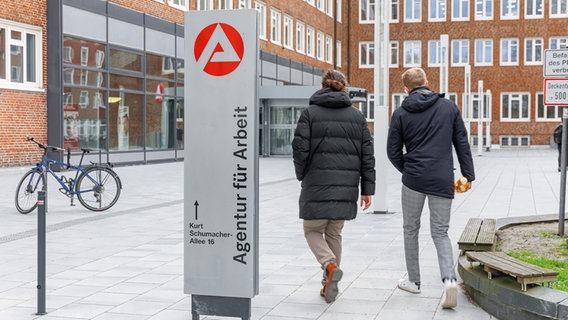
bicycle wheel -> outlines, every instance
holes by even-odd
[[[37,191],[42,190],[45,184],[45,180],[43,176],[42,171],[36,171],[35,169],[31,169],[23,176],[18,185],[15,196],[15,205],[17,210],[22,214],[27,214],[34,210],[37,206]]]
[[[88,169],[78,177],[75,189],[79,202],[86,208],[93,211],[103,211],[108,209],[116,203],[120,195],[121,183],[117,175],[112,169],[105,167],[99,167],[95,166]]]

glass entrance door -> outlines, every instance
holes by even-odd
[[[279,106],[270,108],[270,155],[292,155],[292,148],[291,144],[293,139],[297,122],[305,106]]]

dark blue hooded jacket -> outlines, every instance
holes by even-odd
[[[470,181],[475,181],[475,176],[470,146],[467,139],[467,132],[457,106],[450,100],[443,98],[444,94],[432,92],[429,87],[423,86],[414,89],[403,101],[400,108],[396,109],[392,115],[387,144],[387,154],[390,161],[402,174],[402,181],[405,186],[413,190],[426,194],[438,196],[450,199],[454,197],[454,170],[452,144],[455,149],[460,166],[461,174]]]

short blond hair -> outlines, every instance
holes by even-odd
[[[402,74],[401,78],[404,85],[406,87],[411,91],[415,88],[421,86],[425,86],[427,83],[427,78],[425,73],[423,69],[421,68],[412,68],[407,70]]]

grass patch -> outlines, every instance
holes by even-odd
[[[516,252],[511,251],[511,252],[506,253],[510,256],[520,260],[534,265],[553,270],[559,272],[557,281],[553,284],[553,288],[563,291],[568,292],[568,262],[561,262],[539,256],[535,253],[526,251]]]

